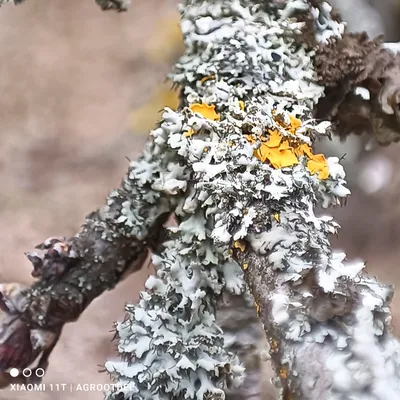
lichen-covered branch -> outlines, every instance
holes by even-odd
[[[221,292],[244,292],[241,269],[252,293],[270,345],[270,352],[277,375],[276,383],[283,399],[333,399],[354,398],[395,399],[398,392],[398,341],[391,336],[389,302],[393,291],[364,274],[362,263],[344,264],[345,255],[332,252],[328,236],[337,232],[338,225],[329,217],[315,217],[314,209],[341,204],[349,193],[345,185],[344,172],[337,159],[313,153],[312,146],[317,138],[331,134],[331,124],[327,121],[315,121],[314,116],[318,102],[326,92],[319,79],[318,60],[312,43],[319,43],[322,52],[345,37],[344,26],[326,3],[315,1],[273,1],[269,2],[214,0],[205,1],[187,0],[183,7],[182,29],[187,51],[176,67],[173,80],[182,87],[182,111],[165,110],[164,121],[176,127],[167,133],[163,129],[154,133],[168,143],[170,151],[183,158],[190,171],[190,184],[177,209],[179,224],[173,231],[164,251],[154,258],[158,277],[149,279],[139,305],[127,307],[127,320],[116,327],[122,361],[106,363],[106,368],[118,384],[126,385],[107,395],[107,399],[223,399],[221,391],[239,371],[236,360],[224,351],[213,315]],[[212,352],[205,353],[207,339]],[[198,344],[194,347],[193,334]]]
[[[186,196],[176,196],[179,201],[176,210],[179,226],[169,228],[169,235],[161,252],[153,256],[153,263],[156,269],[156,276],[150,277],[146,283],[146,291],[141,293],[139,304],[126,306],[127,315],[126,320],[116,325],[116,332],[119,342],[118,350],[122,361],[107,361],[105,368],[116,382],[114,390],[107,394],[106,399],[163,399],[198,398],[223,399],[225,387],[239,384],[241,368],[235,355],[225,349],[223,332],[216,322],[216,309],[222,293],[226,289],[226,277],[229,277],[229,291],[240,295],[244,283],[240,272],[232,262],[227,261],[217,248],[212,247],[212,241],[207,234],[212,227],[208,227],[204,212],[200,207],[195,188],[196,184],[188,174]],[[173,173],[182,169],[190,171],[187,167],[179,164],[178,159],[185,160],[186,153],[181,148],[180,144],[185,128],[185,116],[168,109],[163,115],[162,125],[151,133],[156,142],[169,146],[168,153],[171,160],[170,168]],[[197,147],[198,157],[203,152],[203,148]]]
[[[391,336],[389,302],[393,291],[363,273],[363,264],[344,264],[345,255],[332,252],[328,236],[335,233],[338,225],[328,217],[315,217],[315,208],[340,204],[349,194],[339,160],[314,153],[313,143],[333,130],[330,122],[345,103],[368,83],[372,101],[368,101],[376,134],[387,136],[388,119],[378,119],[376,108],[389,115],[398,99],[394,73],[399,62],[378,40],[371,41],[364,35],[348,35],[338,17],[327,3],[316,0],[186,0],[182,6],[182,30],[187,51],[177,64],[172,80],[181,87],[180,111],[165,109],[160,126],[151,132],[152,139],[143,156],[132,168],[120,191],[112,193],[105,208],[89,217],[80,235],[71,240],[48,241],[29,256],[41,281],[25,293],[4,290],[0,305],[8,315],[9,326],[4,330],[3,343],[34,343],[33,331],[59,328],[67,320],[74,320],[96,295],[117,283],[131,261],[138,259],[146,247],[153,247],[156,276],[150,277],[137,305],[128,305],[126,320],[115,325],[121,361],[108,361],[105,367],[117,384],[105,397],[110,400],[173,399],[223,400],[227,390],[243,382],[242,367],[231,343],[218,324],[218,310],[225,295],[245,295],[245,280],[256,301],[256,309],[265,329],[282,399],[398,398],[399,342]],[[158,233],[166,217],[173,209],[179,226],[170,228],[162,246]],[[93,285],[85,279],[91,273],[100,279]],[[316,113],[325,112],[327,120],[315,120]],[[253,395],[251,388],[242,392],[245,399]],[[334,56],[345,64],[338,68]],[[347,128],[342,120],[336,129]],[[10,366],[9,359],[4,355],[4,363]]]
[[[249,265],[245,272],[245,277],[256,300],[256,307],[268,337],[270,353],[277,374],[276,385],[280,387],[282,398],[315,400],[320,399],[397,399],[400,386],[399,382],[400,374],[399,342],[391,334],[389,303],[393,295],[393,290],[360,272],[364,265],[343,263],[344,254],[331,253],[327,247],[328,243],[318,247],[326,239],[318,226],[329,227],[326,222],[309,215],[303,215],[314,221],[315,226],[307,231],[314,237],[314,243],[306,243],[310,238],[297,230],[295,225],[305,223],[300,216],[292,221],[286,213],[281,212],[281,222],[267,232],[249,237],[251,245],[244,253],[238,254],[237,259]],[[303,271],[303,276],[297,279],[292,276],[297,274],[292,259],[296,258],[297,270],[302,263],[307,266],[308,272]],[[278,258],[292,263],[286,270],[277,264],[271,265],[268,260]],[[280,242],[278,235],[287,235],[286,243]],[[305,249],[299,253],[298,247]]]
[[[87,217],[81,231],[73,238],[50,238],[27,254],[34,267],[32,275],[39,279],[32,287],[3,290],[0,306],[5,314],[0,326],[0,365],[3,370],[12,367],[23,368],[31,364],[41,352],[54,345],[64,324],[76,320],[91,302],[106,290],[111,289],[129,272],[138,270],[146,257],[148,248],[156,249],[166,234],[163,225],[175,206],[172,195],[186,188],[185,168],[168,172],[170,160],[164,152],[164,146],[150,141],[142,156],[131,164],[127,175],[119,188],[110,193],[104,206]],[[48,353],[43,362],[47,362]]]

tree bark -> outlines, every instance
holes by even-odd
[[[50,238],[27,254],[34,267],[32,275],[39,280],[27,288],[17,285],[3,286],[0,304],[4,314],[0,330],[0,364],[4,370],[12,367],[23,368],[30,366],[40,354],[44,352],[44,359],[39,362],[41,368],[47,368],[47,360],[58,338],[64,324],[76,320],[92,301],[106,290],[112,289],[124,276],[139,269],[146,258],[150,249],[156,249],[165,236],[165,230],[163,226],[175,205],[172,195],[184,188],[186,184],[184,175],[180,176],[167,171],[167,166],[170,161],[164,153],[165,147],[149,141],[141,157],[136,161],[132,162],[120,188],[111,192],[104,206],[87,217],[80,233],[72,238]],[[2,385],[7,385],[12,379],[5,371],[1,377]]]
[[[181,110],[165,109],[160,126],[152,132],[153,140],[122,186],[122,191],[112,194],[105,209],[89,217],[81,234],[75,240],[45,243],[37,254],[30,254],[36,275],[43,278],[23,298],[19,322],[23,327],[47,329],[74,319],[100,292],[116,284],[128,265],[154,241],[156,276],[149,278],[138,305],[128,305],[126,320],[116,325],[121,361],[105,363],[117,386],[105,396],[109,400],[138,399],[224,399],[229,388],[242,382],[242,368],[231,348],[225,346],[229,324],[225,336],[215,318],[223,295],[241,296],[246,292],[244,278],[256,302],[256,308],[267,337],[282,399],[397,399],[399,390],[399,342],[391,335],[389,302],[393,291],[363,273],[363,264],[344,264],[345,255],[333,253],[328,238],[338,227],[329,217],[315,217],[314,208],[341,204],[349,194],[339,160],[312,153],[315,139],[328,135],[334,130],[328,119],[339,123],[336,130],[349,134],[351,118],[341,118],[348,109],[371,125],[379,143],[387,144],[398,140],[399,93],[396,74],[400,61],[377,40],[370,41],[366,35],[348,35],[338,16],[327,3],[316,0],[270,0],[187,0],[182,7],[182,30],[187,51],[176,66],[172,79],[181,89]],[[179,226],[170,228],[162,246],[157,232],[170,211],[175,211]],[[250,384],[237,391],[246,399],[258,394]],[[357,98],[356,87],[367,89],[371,98]],[[2,306],[13,317],[10,302],[5,294]],[[92,286],[86,277],[105,277]],[[316,112],[326,117],[326,121],[315,120]],[[249,382],[255,380],[252,369]]]

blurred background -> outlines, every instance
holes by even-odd
[[[128,159],[138,155],[163,106],[177,104],[176,95],[170,91],[164,77],[183,50],[178,27],[179,16],[176,8],[177,0],[135,0],[128,13],[104,13],[90,0],[28,0],[18,8],[8,4],[0,10],[0,282],[30,282],[31,267],[23,253],[52,235],[75,235],[89,211],[101,206],[110,189],[117,187],[128,166]],[[342,227],[338,240],[334,239],[335,247],[345,250],[349,259],[360,258],[367,261],[368,271],[385,282],[400,285],[400,176],[395,172],[400,166],[399,145],[366,151],[367,139],[353,138],[344,145],[334,142],[321,144],[323,150],[329,154],[344,155],[349,184],[353,194],[346,207],[332,211]],[[124,303],[134,301],[152,269],[144,268],[141,272],[125,280],[113,291],[105,294],[91,305],[77,323],[66,326],[59,344],[51,357],[44,383],[109,383],[108,375],[97,373],[106,359],[115,357],[115,343],[111,342],[113,321],[124,317]],[[388,41],[400,41],[400,9],[398,0],[334,0],[353,30],[367,30],[372,37],[385,32]],[[64,392],[28,393],[2,390],[0,400],[31,399],[39,400],[56,399],[102,399],[102,392]],[[394,326],[400,328],[400,296],[395,296],[393,307]]]

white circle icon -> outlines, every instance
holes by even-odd
[[[9,372],[9,373],[11,376],[12,377],[17,377],[19,374],[19,370],[16,368],[11,368]]]
[[[22,373],[24,377],[30,377],[32,374],[32,370],[28,368],[24,368],[26,369],[23,369]]]
[[[45,374],[45,370],[42,368],[36,368],[35,372],[36,376],[40,378],[44,376]]]

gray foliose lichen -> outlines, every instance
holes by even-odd
[[[315,139],[329,134],[330,122],[313,120],[313,108],[324,93],[324,88],[316,84],[312,50],[307,50],[295,40],[303,25],[295,16],[306,12],[314,18],[316,38],[322,43],[343,33],[344,25],[331,18],[329,4],[322,2],[316,8],[302,0],[285,1],[285,7],[278,7],[272,2],[214,0],[204,1],[188,0],[182,6],[182,30],[187,52],[176,65],[172,80],[182,87],[182,106],[180,111],[165,109],[160,127],[151,132],[155,143],[162,144],[171,161],[166,167],[172,178],[152,185],[152,189],[166,191],[177,198],[176,215],[179,226],[170,228],[170,234],[162,252],[153,257],[157,275],[149,278],[138,305],[127,305],[127,319],[116,327],[122,361],[107,361],[106,368],[116,382],[116,389],[106,395],[106,399],[225,399],[224,388],[242,382],[242,368],[236,356],[225,349],[223,333],[216,322],[216,308],[221,295],[226,292],[240,294],[246,291],[242,273],[231,248],[243,250],[249,246],[267,261],[284,290],[271,291],[271,317],[289,343],[330,341],[332,378],[329,398],[395,399],[398,384],[392,379],[398,368],[388,349],[398,347],[395,341],[380,342],[388,328],[390,289],[362,275],[363,263],[345,264],[345,254],[333,252],[328,237],[337,231],[338,225],[328,216],[315,216],[315,207],[336,205],[349,195],[344,171],[337,158],[313,153],[312,146]],[[306,289],[311,272],[312,285],[331,299],[320,306],[309,300],[316,294]],[[286,368],[295,370],[293,353],[284,353]],[[334,327],[326,321],[340,316],[346,329]],[[356,305],[351,301],[353,293],[346,289],[350,287],[360,293]],[[176,182],[174,177],[185,175],[186,180]],[[372,358],[365,366],[365,352]],[[368,396],[356,397],[366,390],[368,384]],[[384,374],[383,384],[374,378]]]

